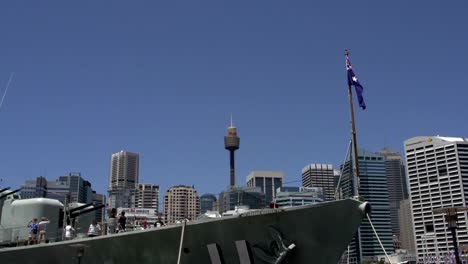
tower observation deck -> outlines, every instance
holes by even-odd
[[[224,137],[225,149],[229,151],[230,153],[230,186],[235,186],[235,160],[234,153],[239,147],[240,143],[240,139],[237,135],[237,129],[233,124],[232,119],[232,115],[231,117],[231,123],[227,130],[227,135]]]

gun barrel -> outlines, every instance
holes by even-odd
[[[0,194],[0,199],[2,199],[9,195],[16,193],[22,190],[21,189],[20,187],[19,189],[17,189],[11,192],[1,195]]]
[[[89,203],[87,204],[73,208],[68,210],[69,213],[73,213],[74,212],[85,208],[93,205],[95,203]]]
[[[76,218],[76,217],[86,213],[94,211],[102,208],[106,206],[104,205],[100,205],[81,211],[77,212],[73,212],[70,217],[72,218]]]
[[[10,189],[10,187],[7,187],[3,189],[0,189],[0,193]]]

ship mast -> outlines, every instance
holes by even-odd
[[[350,83],[348,83],[348,92],[350,108],[351,119],[352,129],[352,138],[353,154],[354,158],[353,159],[354,163],[353,170],[353,177],[355,174],[356,178],[356,183],[354,184],[355,192],[355,196],[359,196],[360,180],[360,175],[358,157],[358,152],[357,135],[355,121],[354,108],[352,94],[352,88]],[[350,51],[346,48],[345,53],[346,61],[349,59]]]

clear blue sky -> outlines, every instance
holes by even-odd
[[[404,139],[422,135],[468,136],[468,1],[251,1],[3,1],[0,5],[0,86],[2,93],[11,71],[16,74],[0,114],[0,185],[17,187],[26,180],[43,174],[51,180],[70,171],[81,171],[99,192],[106,192],[111,154],[123,149],[140,154],[140,182],[160,184],[162,194],[170,186],[178,184],[194,185],[200,193],[219,193],[229,182],[228,152],[224,150],[223,139],[232,111],[241,139],[241,147],[237,154],[237,180],[243,184],[248,173],[256,169],[284,170],[287,181],[300,180],[300,170],[309,163],[331,163],[338,166],[343,159],[350,136],[349,114],[343,49],[350,49],[354,69],[365,89],[364,96],[368,107],[366,111],[357,110],[358,143],[374,152],[386,145],[401,152]]]

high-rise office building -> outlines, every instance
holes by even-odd
[[[416,252],[415,247],[414,235],[412,219],[411,214],[411,204],[409,198],[404,200],[400,201],[400,207],[398,212],[399,218],[399,226],[400,228],[399,239],[401,243],[401,248],[404,249],[413,254]]]
[[[401,157],[400,153],[393,151],[388,148],[385,148],[379,152],[385,159],[386,173],[389,198],[390,211],[392,230],[393,235],[399,237],[400,232],[399,223],[398,211],[400,206],[401,201],[408,198],[408,191],[407,187],[406,178],[405,167]]]
[[[335,186],[335,171],[331,164],[309,164],[302,169],[302,187],[317,187],[322,188],[325,197],[325,201],[330,201],[334,200]]]
[[[69,186],[70,192],[70,197],[68,202],[88,203],[92,202],[93,197],[92,193],[91,182],[87,181],[82,177],[80,172],[72,172],[65,176],[60,176],[56,182],[61,182]],[[58,189],[61,186],[57,186]]]
[[[219,211],[222,213],[230,210],[234,210],[236,206],[246,206],[252,209],[260,209],[266,207],[265,196],[260,187],[228,186],[225,191],[221,192],[219,196]]]
[[[102,194],[99,194],[94,191],[92,191],[92,195],[93,195],[92,201],[94,204],[94,206],[105,205],[106,203],[106,196]],[[103,216],[106,214],[104,212],[105,208],[101,208],[101,209],[95,211],[95,219],[99,222],[103,222],[104,220]]]
[[[159,202],[159,187],[158,185],[150,184],[145,184],[139,183],[136,192],[136,207],[139,208],[147,208],[156,209],[156,212],[158,212]]]
[[[164,199],[164,215],[166,223],[174,223],[177,221],[181,221],[185,219],[194,220],[199,215],[200,209],[200,200],[196,190],[195,190],[194,186],[190,186],[178,185],[170,188],[166,193]]]
[[[83,185],[84,187],[85,196],[86,202],[84,203],[89,203],[93,202],[94,198],[94,196],[92,186],[90,182],[85,180]]]
[[[47,194],[47,179],[44,177],[40,176],[33,180],[27,180],[21,187],[20,195],[22,199],[39,198],[45,198]]]
[[[75,202],[78,203],[89,203],[93,202],[94,196],[91,183],[83,178],[80,173],[70,173],[66,176],[60,176],[56,181],[47,181],[47,179],[43,177],[37,177],[36,180],[27,180],[21,187],[22,189],[20,193],[22,199],[37,198],[44,198],[55,199],[64,204]]]
[[[217,199],[215,195],[211,194],[202,194],[200,198],[200,214],[204,214],[205,212],[210,211],[217,210]]]
[[[453,249],[451,235],[443,214],[439,213],[432,213],[435,208],[466,206],[467,202],[466,198],[468,194],[468,138],[444,137],[437,136],[433,137],[421,136],[409,139],[404,142],[411,207],[414,235],[418,258],[420,261],[427,257],[448,252]],[[457,231],[459,244],[468,244],[467,214],[459,212],[458,217],[458,227]]]
[[[353,171],[353,162],[349,158],[342,167],[342,182],[341,186],[344,197],[352,197],[358,195],[363,196],[365,200],[372,204],[372,208],[371,219],[386,251],[393,252],[393,243],[389,208],[389,198],[387,189],[386,168],[384,157],[379,154],[367,151],[363,149],[359,149],[358,154],[358,162],[360,171],[359,190],[357,190],[357,181]],[[384,254],[368,220],[364,219],[359,229],[355,238],[351,244],[352,252],[351,256],[357,258],[358,262],[374,258],[374,257]]]
[[[320,203],[324,201],[324,197],[322,188],[316,187],[281,187],[277,189],[277,196],[275,202],[276,205],[280,207],[289,207]]]
[[[227,135],[224,137],[225,149],[229,151],[230,155],[230,186],[235,186],[236,182],[235,173],[235,158],[234,153],[239,147],[240,143],[240,139],[237,134],[237,128],[233,125],[232,116],[231,117],[231,123],[227,131]]]
[[[277,188],[282,187],[284,179],[284,173],[281,171],[263,171],[257,170],[259,171],[253,171],[248,175],[246,179],[248,187],[260,187],[261,191],[265,194],[265,202],[268,204],[273,201],[276,197],[276,192]]]
[[[64,205],[72,202],[72,192],[70,187],[70,183],[66,181],[61,181],[58,180],[54,181],[48,181],[47,184],[47,193],[46,198],[53,199],[60,201]],[[77,202],[79,201],[73,200],[73,202]]]
[[[124,207],[135,207],[135,191],[139,182],[139,154],[128,152],[123,150],[119,152],[112,154],[111,161],[111,167],[108,192],[109,196],[109,205],[111,208]]]

